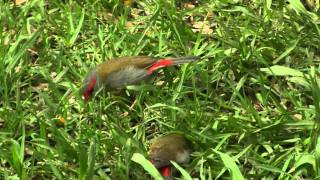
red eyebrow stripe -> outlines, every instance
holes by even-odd
[[[96,82],[96,77],[93,77],[90,81],[90,82],[86,90],[84,95],[85,99],[85,100],[89,100],[89,95],[94,87]]]
[[[153,73],[154,71],[163,67],[171,66],[173,63],[173,61],[172,60],[164,59],[162,60],[160,60],[153,64],[147,71],[147,72],[149,75]]]
[[[166,177],[170,176],[171,172],[170,166],[166,166],[162,168],[161,169],[161,175],[165,177]]]

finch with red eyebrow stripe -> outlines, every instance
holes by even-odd
[[[162,68],[191,62],[195,61],[200,60],[200,57],[192,56],[188,57],[172,58],[157,58],[145,56],[135,56],[133,57],[122,57],[114,58],[108,61],[103,62],[89,72],[84,80],[82,89],[84,98],[86,101],[90,99],[94,93],[95,93],[100,89],[104,88],[117,89],[121,89],[128,85],[136,85],[149,79],[156,70]]]
[[[190,155],[192,151],[192,143],[188,140],[184,134],[176,133],[171,133],[166,135],[165,135],[158,138],[154,140],[152,144],[150,146],[148,154],[149,154],[150,160],[155,167],[159,170],[164,180],[173,180],[176,174],[176,169],[172,166],[171,161],[175,161],[177,163],[181,165],[186,165],[188,164],[190,159]]]

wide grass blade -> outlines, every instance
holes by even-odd
[[[188,180],[192,180],[192,178],[186,170],[185,170],[175,162],[173,161],[171,161],[171,162],[176,169],[178,169],[178,172],[179,170],[181,174],[183,178],[183,179]]]
[[[141,165],[151,176],[157,180],[161,180],[163,179],[159,172],[150,161],[145,158],[142,154],[138,153],[134,153],[131,159],[133,161]]]
[[[228,169],[231,175],[231,179],[236,180],[244,180],[244,178],[239,168],[234,161],[230,156],[226,154],[221,152],[214,149],[212,149],[215,153],[219,155],[227,169]]]

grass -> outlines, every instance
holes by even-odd
[[[208,0],[191,3],[187,1],[138,1],[131,7],[125,7],[121,1],[57,1],[31,0],[20,6],[15,6],[12,1],[0,3],[0,136],[0,179],[147,179],[151,176],[137,163],[131,160],[134,153],[146,154],[150,140],[160,135],[175,131],[184,132],[195,145],[191,164],[184,169],[192,176],[202,179],[227,179],[231,178],[262,179],[320,178],[320,146],[318,141],[320,132],[320,88],[319,84],[320,36],[319,1],[315,1],[315,6],[307,11],[299,0],[278,1]],[[84,75],[97,64],[113,57],[132,55],[148,55],[157,57],[195,55],[203,57],[204,61],[176,68],[169,68],[161,70],[154,85],[130,86],[123,95],[111,92],[98,97],[89,103],[84,103],[79,90]]]

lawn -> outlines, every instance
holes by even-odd
[[[184,169],[192,178],[207,179],[287,179],[320,178],[320,35],[319,0],[301,2],[297,0],[278,1],[266,0],[232,0],[176,1],[162,0],[124,1],[116,0],[92,1],[29,0],[17,6],[13,1],[0,1],[0,179],[152,179],[150,173],[142,167],[146,162],[132,160],[133,155],[146,155],[152,139],[171,132],[184,133],[193,145],[192,161]],[[194,63],[158,70],[154,83],[128,87],[124,90],[102,92],[87,103],[82,100],[81,83],[87,72],[96,65],[113,57],[137,55],[160,57],[201,56],[202,60]]]

